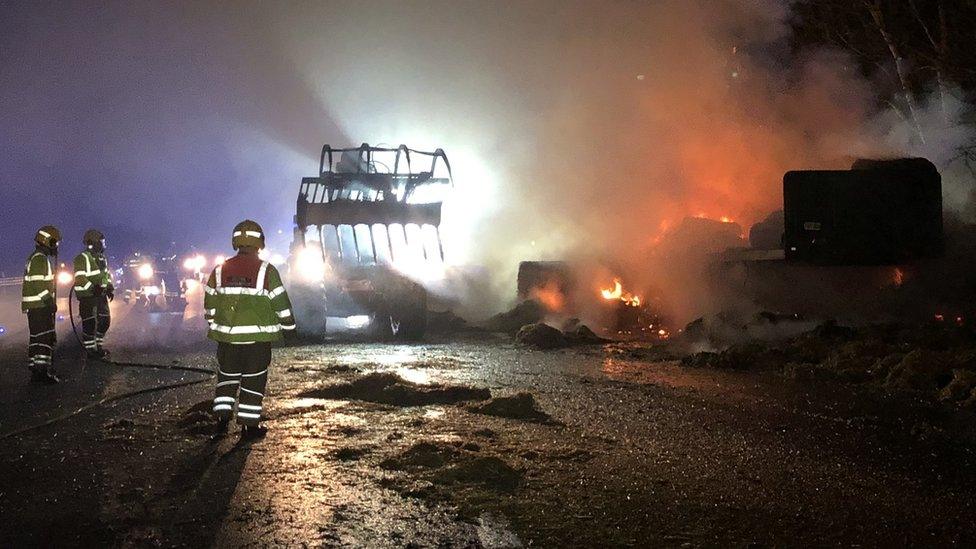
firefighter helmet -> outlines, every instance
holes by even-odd
[[[46,225],[38,229],[34,239],[37,244],[44,247],[52,249],[56,248],[61,239],[60,231],[55,227],[50,225]]]
[[[105,237],[101,232],[95,229],[90,229],[85,232],[83,239],[83,244],[88,247],[100,246],[103,245]]]
[[[265,241],[264,232],[259,224],[251,220],[245,220],[235,226],[232,238],[232,245],[235,250],[245,247],[252,247],[262,249],[265,247]]]

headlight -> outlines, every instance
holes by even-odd
[[[57,276],[57,280],[58,284],[65,285],[71,284],[73,282],[74,278],[72,274],[66,271],[59,271]]]
[[[195,256],[186,258],[183,263],[183,267],[188,270],[195,271],[199,271],[203,270],[206,265],[206,258],[202,255],[197,255]]]
[[[295,270],[302,279],[309,282],[319,282],[324,278],[326,271],[326,264],[320,251],[310,248],[303,248],[297,254],[295,258],[294,265]]]
[[[138,277],[142,280],[146,280],[151,279],[154,275],[154,270],[151,265],[146,263],[139,266],[137,271]]]

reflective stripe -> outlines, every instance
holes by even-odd
[[[275,289],[268,292],[268,296],[273,299],[279,295],[283,294],[285,292],[285,288],[283,286],[279,286],[279,287]]]
[[[266,369],[256,373],[244,374],[242,374],[242,377],[256,377],[267,373],[267,369]]]
[[[240,391],[256,395],[261,397],[265,396],[262,393],[247,389],[242,387]]]
[[[232,377],[237,377],[241,375],[240,373],[227,373],[218,368],[218,373],[225,376]]]
[[[92,287],[92,283],[90,280],[83,286],[77,286],[77,284],[74,288],[76,292],[79,291],[85,291]]]
[[[50,291],[46,289],[40,293],[32,296],[26,296],[22,297],[22,302],[35,302],[40,301],[46,296],[50,295]]]
[[[50,330],[49,330],[30,335],[30,337],[39,337],[50,333],[54,333],[55,331],[56,330],[52,329]]]
[[[226,386],[229,385],[238,384],[241,382],[237,380],[228,380],[230,381],[225,381],[217,383],[216,387]]]
[[[260,288],[234,287],[221,287],[216,290],[216,294],[227,295],[251,295],[258,296],[267,295],[266,291]]]
[[[265,283],[266,273],[269,263],[262,261],[261,265],[258,272],[255,288],[260,290],[266,293],[264,289]]]
[[[38,346],[43,347],[49,349],[53,349],[53,346],[48,344],[42,343],[31,343],[30,342],[29,347]]]
[[[278,332],[283,328],[279,325],[263,326],[226,326],[212,323],[210,329],[219,332],[229,334],[245,334],[268,333],[276,333]]]
[[[212,288],[208,285],[209,286],[205,286],[205,292],[208,294],[212,295],[216,295],[217,292],[216,289]]]
[[[77,271],[75,272],[75,276],[92,276],[101,274],[103,272],[100,270],[96,270],[92,271]]]
[[[277,312],[278,317],[281,318],[285,318],[289,317],[293,314],[292,313],[290,309],[284,309],[286,310]]]
[[[212,316],[216,314],[216,309],[214,308],[212,309],[205,309],[205,314],[211,315]]]
[[[218,265],[215,269],[215,284],[218,291],[222,285],[221,281],[222,273],[222,265]]]
[[[242,418],[251,419],[260,419],[260,413],[251,413],[238,411],[238,412],[237,416]]]
[[[50,238],[51,236],[51,234],[45,231],[41,230],[39,230],[38,233],[46,238]]]
[[[51,355],[49,355],[37,354],[32,357],[36,360],[40,360],[42,361],[51,359]]]
[[[219,396],[214,398],[214,403],[219,403],[228,402],[232,403],[236,400],[234,397],[226,396]]]
[[[291,324],[287,325],[282,325],[281,328],[283,330],[294,330],[296,329],[296,325],[294,324]]]
[[[228,411],[232,410],[232,406],[227,404],[216,404],[213,406],[213,410],[216,411],[228,410]]]
[[[39,281],[51,281],[55,279],[54,275],[31,275],[24,277],[24,281],[28,282]]]
[[[233,237],[246,236],[258,238],[262,238],[263,237],[262,233],[255,231],[236,231],[233,233]]]
[[[244,410],[260,412],[263,408],[259,405],[238,404],[238,409],[240,410]]]

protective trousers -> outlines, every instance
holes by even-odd
[[[56,310],[52,307],[46,308],[31,309],[27,311],[29,334],[28,359],[28,367],[33,371],[44,373],[48,371],[52,363],[52,356],[56,342],[55,319]]]
[[[236,418],[240,425],[255,426],[260,422],[268,370],[272,355],[270,342],[259,342],[248,344],[234,344],[219,342],[217,352],[217,359],[219,367],[213,410],[219,418],[228,419],[232,416],[235,403],[237,407]]]
[[[80,297],[79,313],[82,319],[83,343],[87,352],[102,350],[103,342],[111,321],[109,305],[107,296]]]

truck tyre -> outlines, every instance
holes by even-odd
[[[425,289],[418,285],[413,285],[402,290],[399,295],[393,296],[384,304],[383,308],[374,315],[372,321],[373,336],[383,340],[402,341],[418,341],[424,338],[427,325],[427,294]]]

